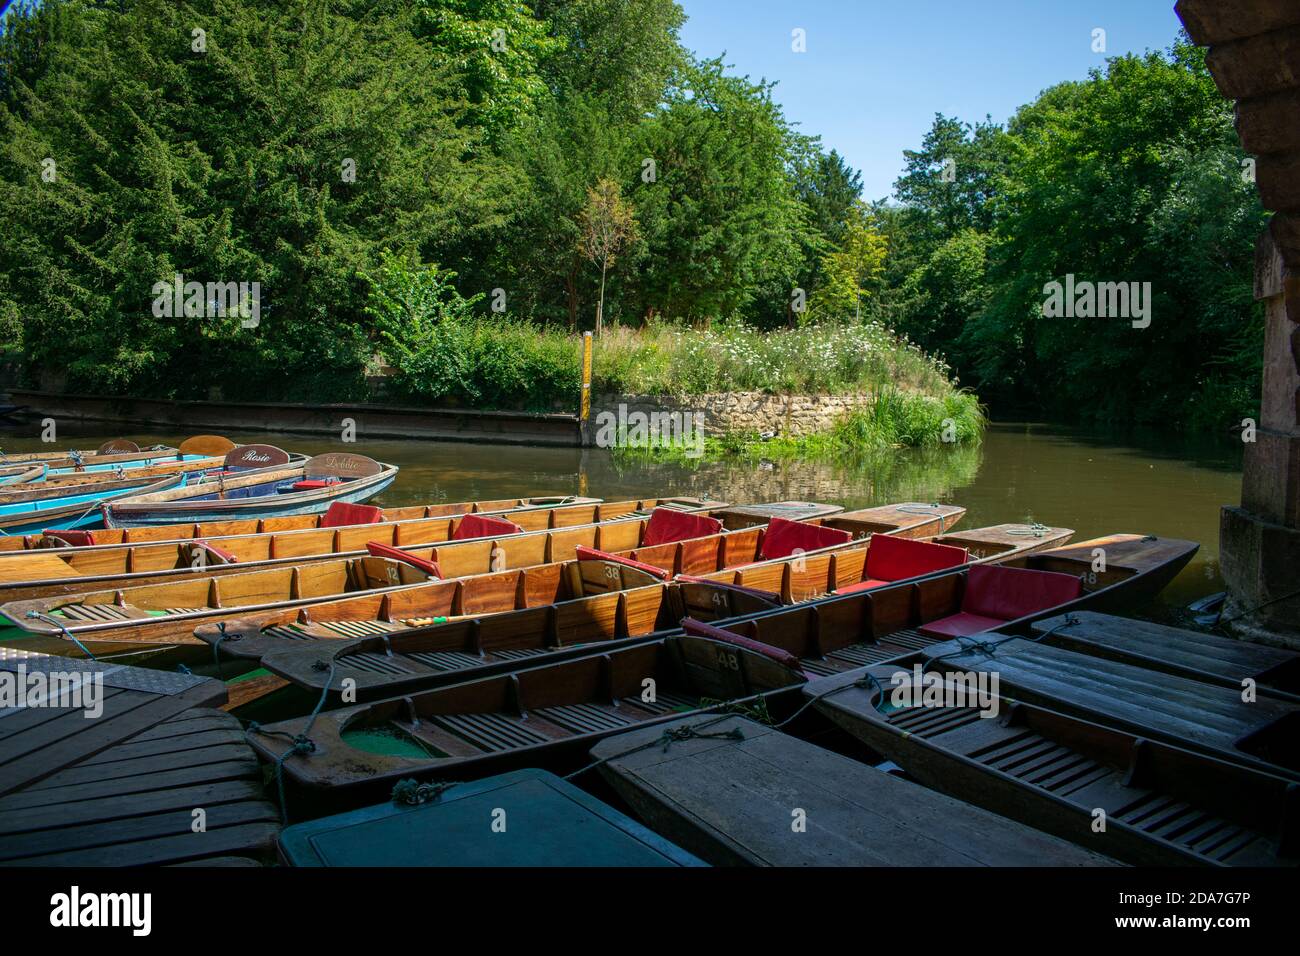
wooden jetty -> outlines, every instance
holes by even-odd
[[[0,649],[0,680],[29,687],[64,680],[64,690],[0,709],[0,864],[52,866],[157,865],[187,862],[256,862],[267,858],[279,829],[278,811],[262,794],[260,770],[236,718],[212,708],[226,700],[225,686],[211,678]]]

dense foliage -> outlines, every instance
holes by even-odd
[[[434,400],[462,376],[453,368],[413,369],[455,343],[469,349],[471,324],[514,322],[525,338],[534,323],[591,328],[602,275],[584,256],[582,225],[592,187],[601,182],[625,197],[638,229],[607,274],[606,316],[624,324],[655,314],[704,323],[733,313],[772,323],[791,321],[791,289],[830,251],[823,233],[839,229],[844,196],[812,194],[839,166],[787,125],[768,88],[691,59],[676,39],[684,15],[672,0],[378,0],[49,1],[21,4],[5,17],[0,45],[0,216],[12,232],[0,249],[0,335],[21,335],[29,370],[63,374],[68,389],[194,396],[219,386],[227,397],[343,398],[363,393],[365,371],[379,355],[407,373],[406,392]],[[445,331],[435,311],[424,325],[383,318],[395,260],[452,275],[462,305]],[[157,315],[155,284],[258,282],[261,314],[254,326],[229,314]],[[458,352],[458,367],[478,360]]]
[[[390,365],[392,393],[405,400],[541,408],[572,405],[578,352],[573,332],[594,327],[603,284],[606,335],[596,359],[604,384],[679,393],[736,388],[851,390],[893,383],[948,401],[953,392],[938,352],[999,411],[1019,405],[1065,417],[1167,422],[1198,416],[1220,424],[1249,413],[1258,393],[1260,322],[1249,296],[1252,243],[1264,219],[1251,183],[1244,181],[1230,114],[1194,48],[1115,60],[1086,81],[1053,87],[1003,125],[941,118],[907,161],[892,203],[863,204],[859,175],[786,120],[770,87],[691,56],[677,39],[684,16],[675,0],[24,0],[2,20],[0,43],[0,348],[21,347],[29,376],[60,375],[70,390],[198,397],[217,387],[227,398],[342,399],[365,395],[367,371]],[[1065,278],[1153,283],[1153,323],[1141,331],[1120,320],[1043,318],[1043,286]],[[157,286],[182,282],[259,284],[261,314],[254,323],[209,307],[202,316],[159,314]],[[593,189],[628,228],[614,255],[592,257]]]
[[[987,122],[970,126],[940,115],[919,150],[911,153],[896,192],[903,205],[879,211],[891,246],[886,292],[872,303],[880,314],[932,351],[944,352],[964,380],[996,407],[1021,406],[1061,417],[1138,424],[1189,423],[1219,431],[1257,411],[1263,320],[1251,294],[1254,243],[1266,222],[1232,125],[1232,105],[1217,92],[1198,49],[1179,43],[1168,54],[1116,58],[1086,81],[1056,86],[1019,111],[1004,128]],[[1151,283],[1151,325],[1137,329],[1125,318],[1047,318],[1042,313],[1046,285],[1072,274],[1078,282]]]

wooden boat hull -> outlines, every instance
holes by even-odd
[[[877,867],[882,866],[1107,866],[1113,861],[1027,827],[736,715],[688,719],[669,725],[687,739],[664,739],[661,728],[644,729],[604,739],[590,751],[602,775],[647,824],[713,865]],[[810,825],[801,830],[793,825],[795,808]]]
[[[326,692],[325,675],[317,666],[318,661],[335,666],[338,676],[347,678],[352,701],[364,701],[509,671],[526,663],[563,659],[590,653],[597,648],[619,647],[681,633],[680,622],[685,615],[704,621],[763,613],[779,605],[778,592],[765,601],[759,593],[731,586],[750,571],[783,571],[787,580],[801,575],[808,556],[797,556],[707,576],[717,583],[674,581],[492,614],[491,597],[470,594],[476,582],[490,588],[495,581],[465,579],[461,606],[477,608],[476,613],[442,624],[404,629],[393,621],[406,620],[402,597],[389,598],[389,612],[383,620],[330,621],[327,614],[316,613],[314,624],[264,628],[246,627],[242,621],[229,622],[220,647],[233,656],[258,658],[262,667],[316,693]],[[196,637],[214,641],[221,637],[201,628]],[[342,688],[331,688],[328,698],[338,701]],[[527,584],[519,584],[514,591],[532,591]],[[803,594],[798,601],[821,596]],[[1027,541],[1021,548],[1036,547]]]
[[[1295,784],[1283,777],[1253,770],[1042,708],[992,696],[999,714],[981,718],[979,708],[962,702],[897,707],[881,703],[891,699],[895,666],[883,665],[809,682],[803,693],[827,718],[923,784],[1106,855],[1137,865],[1299,865],[1300,843],[1285,821]],[[1105,814],[1106,827],[1097,829],[1099,810]]]
[[[377,613],[387,595],[423,586],[406,580],[363,591],[347,590],[358,557],[296,564],[291,561],[277,567],[244,573],[202,574],[183,581],[13,602],[0,606],[0,614],[12,627],[0,633],[0,642],[23,641],[25,648],[72,654],[71,637],[108,652],[155,645],[202,645],[193,634],[195,626],[282,611],[292,621],[319,605],[347,603],[349,592],[360,606],[376,601],[369,614]],[[574,560],[576,548],[622,537],[634,544],[640,540],[647,522],[643,516],[629,516],[603,524],[566,527],[548,531],[447,542],[430,552],[453,587],[463,574],[486,574],[494,564],[527,566]],[[379,524],[353,527],[348,533],[362,541],[374,535]],[[40,616],[54,613],[64,615],[58,626]],[[0,557],[0,576],[8,566],[8,560]],[[448,581],[431,582],[442,588]]]
[[[205,577],[220,577],[285,567],[303,567],[312,563],[361,557],[370,542],[411,550],[416,541],[423,550],[451,545],[459,514],[454,516],[237,537],[230,539],[201,535],[202,541],[236,555],[238,562],[224,565],[209,562],[188,542],[159,542],[109,548],[45,549],[10,555],[0,552],[0,604],[112,589],[119,589]],[[581,527],[624,519],[634,520],[659,502],[634,501],[571,505],[552,509],[530,508],[523,511],[473,512],[500,516],[525,528],[523,533]],[[515,536],[498,536],[497,542],[510,541]],[[503,559],[502,569],[515,566]]]
[[[799,657],[806,672],[813,676],[826,676],[899,658],[944,641],[921,632],[919,626],[959,610],[966,566],[906,582],[859,593],[832,597],[804,605],[758,614],[737,622],[717,622],[721,628]],[[1162,538],[1154,550],[1149,536],[1117,535],[1020,556],[1004,562],[1006,566],[1053,570],[1072,569],[1084,578],[1083,597],[1004,623],[999,632],[1029,634],[1034,623],[1045,618],[1082,610],[1123,607],[1149,599],[1184,567],[1199,547],[1193,542]],[[1091,573],[1092,551],[1103,541],[1110,550],[1108,569],[1102,574]]]
[[[215,501],[209,504],[176,506],[152,505],[125,500],[108,503],[103,509],[102,519],[106,527],[115,528],[145,527],[172,524],[190,524],[227,520],[238,517],[274,518],[323,513],[333,503],[363,503],[379,495],[390,486],[396,477],[398,468],[386,465],[382,473],[329,488],[278,495],[268,494],[257,498],[232,501]]]
[[[283,518],[261,519],[256,517],[242,518],[204,524],[151,526],[128,529],[99,529],[93,545],[71,545],[49,541],[38,536],[0,538],[0,556],[37,550],[59,556],[104,554],[136,545],[180,545],[201,538],[224,547],[231,547],[236,541],[301,532],[321,531],[325,515],[313,514]],[[384,526],[468,514],[524,513],[569,506],[602,504],[599,498],[557,495],[515,499],[491,499],[479,501],[436,503],[383,509],[383,520],[376,523]],[[306,555],[331,552],[330,547],[295,546],[282,547],[277,553]],[[424,542],[418,535],[408,539],[393,539],[394,547]],[[649,499],[657,503],[672,501],[695,502],[699,499]]]
[[[83,495],[63,495],[45,499],[38,498],[28,502],[20,501],[0,507],[0,532],[7,535],[25,535],[52,529],[67,530],[96,527],[101,521],[99,509],[104,502],[141,493],[145,490],[152,492],[161,491],[182,484],[184,474],[175,474],[158,479],[145,478],[132,479],[101,486]]]
[[[387,798],[398,781],[479,777],[527,766],[545,766],[563,758],[580,759],[595,742],[615,733],[667,723],[769,692],[801,685],[804,676],[768,656],[698,638],[677,637],[455,685],[409,697],[323,712],[314,717],[267,725],[249,736],[262,758],[279,763],[284,781],[332,806],[356,806]],[[294,739],[311,739],[311,752],[285,753]],[[378,748],[368,734],[399,734]],[[419,757],[393,752],[408,744]]]

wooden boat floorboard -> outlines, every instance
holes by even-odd
[[[650,826],[708,862],[718,865],[816,866],[1110,866],[1108,859],[744,718],[699,718],[669,726],[673,732],[684,726],[704,735],[740,733],[742,740],[701,737],[664,743],[664,726],[607,738],[590,751],[605,777]]]

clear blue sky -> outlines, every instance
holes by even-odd
[[[1093,28],[1106,29],[1107,55],[1168,49],[1182,26],[1168,0],[762,0],[679,0],[689,17],[681,35],[685,45],[704,58],[723,54],[737,73],[779,81],[775,93],[786,114],[806,134],[820,135],[826,148],[835,148],[863,175],[865,199],[887,197],[903,165],[902,150],[918,147],[936,112],[973,122],[990,115],[1000,123],[1042,90],[1064,80],[1085,78],[1090,68],[1103,65],[1105,56],[1092,52]],[[791,32],[797,27],[806,30],[807,53],[791,52]]]

